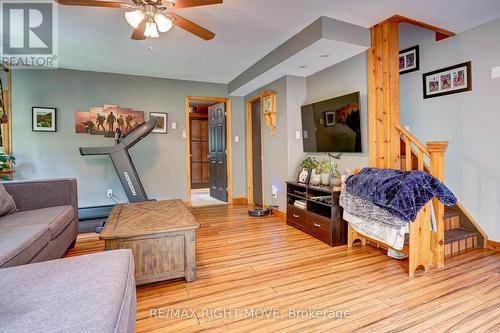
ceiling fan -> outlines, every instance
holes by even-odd
[[[101,7],[132,10],[125,13],[125,17],[128,24],[134,28],[131,39],[136,40],[159,38],[159,33],[167,32],[175,25],[205,40],[210,40],[216,37],[214,33],[187,19],[186,19],[170,10],[177,8],[183,8],[219,4],[223,3],[223,0],[131,0],[134,4],[114,1],[84,0],[54,0],[61,5],[74,6]]]

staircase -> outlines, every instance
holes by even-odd
[[[462,252],[472,248],[483,247],[484,245],[484,237],[475,226],[473,222],[468,219],[466,214],[457,206],[451,207],[444,207],[444,214],[443,218],[444,226],[444,255],[445,257]],[[419,169],[418,162],[418,156],[414,149],[402,138],[401,141],[401,161],[402,169],[417,170]],[[428,172],[430,169],[428,164],[424,162],[423,169]],[[411,157],[407,164],[407,151],[411,150]]]

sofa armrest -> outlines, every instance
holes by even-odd
[[[17,206],[20,211],[32,210],[50,207],[70,205],[74,208],[77,221],[78,221],[78,209],[77,186],[76,179],[54,179],[50,180],[32,180],[16,181],[2,182],[8,193],[12,195]]]

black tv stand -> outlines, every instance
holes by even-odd
[[[347,242],[347,224],[342,218],[342,209],[339,205],[339,200],[340,192],[328,186],[314,186],[291,181],[287,183],[287,224],[307,233],[326,243],[331,246],[345,245]],[[305,210],[294,206],[295,200],[300,200],[306,203]]]

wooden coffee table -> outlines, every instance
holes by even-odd
[[[132,249],[135,261],[135,278],[137,284],[143,284],[183,277],[189,282],[196,281],[195,241],[195,232],[199,224],[181,200],[169,200],[140,203],[115,205],[100,235],[100,239],[105,240],[105,250],[124,249]]]

